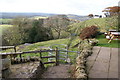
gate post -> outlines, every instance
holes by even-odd
[[[67,54],[67,60],[68,58],[68,46],[66,46]]]
[[[41,49],[39,53],[40,54],[40,58],[42,61],[42,56]]]
[[[17,49],[16,51],[16,46],[14,46],[14,50],[16,53]]]
[[[56,54],[56,66],[59,65],[59,52],[57,46],[55,49],[55,54],[56,52],[55,56]]]

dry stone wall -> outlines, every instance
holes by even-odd
[[[15,64],[10,66],[10,75],[5,77],[5,78],[37,78],[40,77],[44,70],[44,66],[41,61],[29,62],[29,63],[21,63],[21,64]],[[2,75],[3,76],[3,75]],[[3,78],[4,78],[4,77]]]
[[[85,40],[82,42],[81,43],[79,46],[79,49],[81,52],[76,59],[76,63],[74,69],[74,73],[73,77],[76,78],[80,78],[82,80],[87,80],[88,77],[86,73],[86,61],[87,57],[91,55],[92,53],[92,43],[90,43],[86,40]]]

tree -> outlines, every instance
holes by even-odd
[[[93,14],[89,14],[88,17],[93,18],[94,15]]]
[[[105,16],[107,17],[110,16],[119,15],[120,11],[120,7],[118,6],[114,6],[112,7],[108,7],[106,8],[101,12],[105,12]]]
[[[43,22],[44,24],[44,19],[38,19],[40,20],[35,20],[32,22],[32,26],[34,26],[30,29],[29,34],[29,36],[28,41],[34,43],[32,42],[36,42],[43,41],[53,39],[52,32],[50,28],[46,27],[44,27]]]
[[[61,35],[62,30],[63,31],[66,31],[66,29],[69,24],[69,20],[66,15],[58,15],[50,17],[47,19],[46,20],[44,25],[51,28],[56,32],[57,32],[58,36],[59,39]]]
[[[28,38],[28,35],[27,34],[30,27],[29,24],[30,26],[29,22],[30,24],[29,20],[30,21],[28,18],[22,17],[18,17],[14,19],[13,18],[13,22],[12,20],[13,27],[11,27],[6,31],[3,32],[3,41],[4,39],[6,44],[7,43],[10,45],[18,45],[25,42]]]
[[[105,8],[102,12],[106,12],[104,13],[106,17],[109,17],[107,18],[106,19],[106,24],[107,22],[106,28],[107,30],[111,29],[115,29],[120,30],[119,25],[120,27],[119,19],[120,21],[120,7],[118,6],[112,6],[114,7],[109,7]]]

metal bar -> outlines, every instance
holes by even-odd
[[[45,62],[42,64],[45,64],[56,63],[55,61],[51,62]]]
[[[53,58],[57,56],[46,56],[44,57],[40,57],[43,58]]]

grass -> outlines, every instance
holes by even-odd
[[[4,19],[0,18],[0,23],[2,23],[6,24],[11,23],[12,19]]]
[[[46,41],[40,42],[35,43],[24,47],[25,48],[19,49],[19,48],[20,46],[24,46],[24,44],[18,46],[17,47],[17,51],[18,49],[21,51],[29,51],[40,50],[40,47],[50,47],[51,45],[58,44],[66,44],[67,46],[69,39],[70,38],[65,38],[67,39],[59,39]],[[67,55],[71,56],[68,58],[72,59],[71,61],[73,64],[74,60],[72,60],[76,57],[76,53],[71,52]],[[38,56],[39,58],[40,54],[38,53],[35,54],[33,53],[29,54],[24,54],[21,56],[25,57],[29,56],[33,57],[34,56]],[[72,40],[71,47],[75,45],[79,40],[77,36],[76,38],[73,42]],[[73,51],[77,51],[78,50],[77,47],[75,48],[71,48],[68,50]],[[42,53],[42,56],[48,56],[48,54],[49,53],[46,52]],[[13,49],[9,49],[5,51],[2,52],[13,52]],[[53,50],[54,49],[56,48],[54,47],[59,47],[64,48],[64,46],[56,45],[58,46],[54,46]],[[65,61],[61,60],[60,60],[63,64]],[[47,61],[47,59],[44,59],[44,61]],[[55,54],[55,52],[51,53],[54,54]],[[61,53],[59,54],[63,54],[65,53]],[[19,55],[18,56],[19,58]]]
[[[30,19],[45,19],[49,17],[47,17],[39,16],[35,16]]]
[[[98,26],[100,32],[106,32],[107,27],[108,23],[107,22],[108,18],[92,18],[94,19],[87,20],[79,23],[75,23],[69,26],[72,26],[70,28],[71,30],[78,29],[78,33],[77,31],[78,34],[82,28],[94,25]]]
[[[12,25],[8,25],[6,24],[4,25],[0,25],[0,33],[3,33],[1,32],[9,28],[10,27],[12,27]]]
[[[98,46],[107,47],[116,48],[120,48],[120,46],[118,44],[120,41],[116,40],[112,40],[111,43],[108,43],[109,39],[108,41],[105,37],[105,35],[101,34],[103,35],[98,35],[96,39],[100,40],[98,41],[100,42],[96,45]]]

